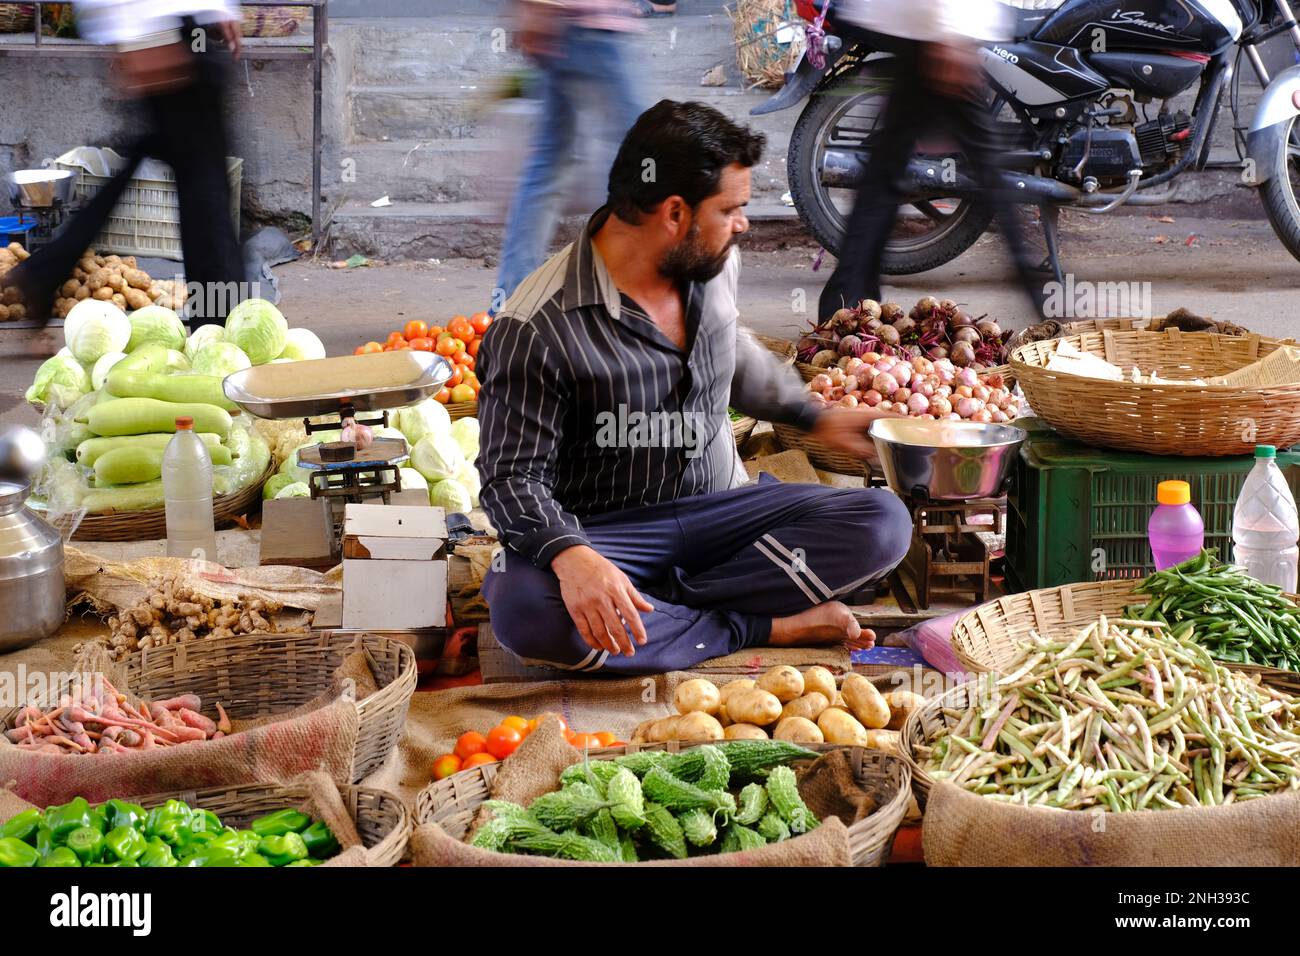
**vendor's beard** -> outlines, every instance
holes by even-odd
[[[716,253],[704,247],[700,240],[697,224],[692,223],[684,240],[664,254],[659,265],[661,275],[677,283],[699,282],[704,283],[716,277],[723,269],[738,238],[734,236],[721,251]]]

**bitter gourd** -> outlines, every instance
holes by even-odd
[[[716,745],[728,759],[734,777],[740,779],[762,778],[772,767],[787,764],[795,760],[816,758],[819,754],[796,744],[784,741],[736,740],[720,742]]]
[[[642,784],[645,796],[677,812],[692,809],[704,809],[710,811],[722,811],[729,817],[734,816],[736,806],[734,797],[725,791],[718,790],[706,791],[692,784],[687,783],[674,776],[663,768],[655,768],[646,774]]]
[[[607,801],[596,799],[582,792],[582,788],[589,786],[584,784],[579,786],[542,795],[532,802],[529,809],[538,822],[552,830],[562,832],[575,829],[586,823],[601,810],[611,806]]]
[[[799,794],[794,771],[785,766],[777,766],[770,771],[767,783],[768,796],[773,806],[795,835],[809,831],[818,825],[817,819],[808,808]]]
[[[616,823],[625,830],[634,830],[643,827],[646,821],[641,781],[629,770],[620,767],[609,780],[606,789],[606,796],[611,805],[610,809]]]
[[[770,843],[779,842],[790,838],[791,834],[788,826],[776,811],[769,811],[759,820],[756,830]]]
[[[736,822],[743,825],[752,826],[761,819],[767,810],[768,804],[768,798],[764,785],[757,783],[751,783],[741,789],[738,800],[739,808],[736,817]]]
[[[678,818],[687,842],[698,847],[708,847],[717,840],[717,829],[710,812],[702,809],[692,809],[681,813]]]
[[[645,805],[645,814],[647,822],[645,831],[651,842],[661,850],[673,858],[684,859],[688,856],[685,837],[681,825],[667,808],[648,800]]]

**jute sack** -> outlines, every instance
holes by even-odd
[[[231,736],[129,753],[73,755],[32,752],[14,745],[0,734],[0,787],[7,786],[17,795],[40,806],[60,804],[80,795],[93,803],[124,795],[245,783],[283,783],[307,771],[321,771],[343,784],[350,779],[360,720],[353,700],[328,691],[311,704],[290,713],[234,723]],[[117,689],[128,694],[123,667],[110,662],[103,648],[95,645],[78,659],[77,672],[104,673]],[[354,654],[341,663],[337,673],[356,674]]]
[[[1196,867],[1219,866],[1300,866],[1300,792],[1272,795],[1226,806],[1110,813],[1013,806],[976,795],[944,780],[934,785],[925,810],[922,838],[925,863],[936,866],[1143,866]]]
[[[748,866],[852,866],[847,827],[837,818],[829,817],[811,832],[781,843],[737,853],[708,855],[681,860],[664,860],[633,864],[594,864],[541,857],[497,853],[471,846],[454,838],[435,822],[416,827],[409,846],[415,866],[523,867],[588,866],[725,867]],[[557,789],[559,773],[582,758],[578,751],[565,741],[558,720],[549,716],[502,765],[492,784],[490,798],[527,805],[539,796]],[[468,839],[489,814],[487,810],[481,810],[470,830]]]

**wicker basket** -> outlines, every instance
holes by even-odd
[[[858,459],[851,455],[831,448],[808,433],[795,427],[773,422],[773,429],[782,449],[803,451],[814,466],[823,470],[846,475],[870,477],[870,466],[866,461]]]
[[[135,798],[136,802],[148,809],[161,804],[168,799],[178,799],[193,807],[209,810],[217,815],[223,824],[239,828],[246,827],[253,819],[280,808],[297,805],[311,797],[306,785],[276,785],[250,784],[156,794]],[[398,797],[384,790],[352,786],[340,786],[340,794],[355,823],[363,845],[369,852],[368,866],[377,867],[397,866],[405,850],[411,827],[409,811]]]
[[[0,5],[0,33],[24,33],[34,30],[35,20],[35,4],[27,4],[5,3]]]
[[[452,421],[463,418],[476,417],[478,412],[478,404],[476,400],[467,402],[449,403],[445,406]]]
[[[219,700],[233,719],[250,719],[284,712],[309,702],[331,686],[335,669],[352,650],[354,635],[266,634],[196,641],[147,649],[132,655],[127,664],[129,689],[135,694],[155,700],[186,693],[198,694],[209,707]],[[402,736],[408,708],[418,680],[414,652],[405,642],[365,633],[360,639],[380,689],[355,703],[358,716],[358,732],[350,780],[357,783],[383,764]]]
[[[784,44],[778,41],[779,32],[801,23],[792,0],[737,0],[732,4],[724,7],[732,22],[738,67],[748,85],[769,89],[779,89],[784,85],[786,72],[796,67],[805,45],[802,30],[796,26],[794,40]]]
[[[84,515],[71,536],[74,540],[91,541],[133,541],[166,538],[166,516],[164,507],[143,511]],[[269,467],[258,480],[237,492],[213,498],[213,510],[215,526],[221,528],[234,523],[237,518],[250,512],[261,500],[262,487],[274,473],[274,467]]]
[[[1111,619],[1120,618],[1126,605],[1145,602],[1146,596],[1133,592],[1136,580],[1110,580],[1099,582],[1073,584],[1010,595],[980,606],[962,616],[953,628],[951,646],[964,667],[971,672],[980,673],[1003,668],[1014,660],[1032,632],[1044,635],[1063,633],[1072,636],[1104,614]],[[1264,666],[1219,662],[1232,669],[1259,675],[1277,687],[1300,694],[1300,674]]]
[[[1229,336],[1212,333],[1184,333],[1170,329],[1158,333],[1142,331],[1091,333],[1025,344],[1014,351],[1010,365],[1035,412],[1060,432],[1094,446],[1182,456],[1221,456],[1251,453],[1257,443],[1288,447],[1300,440],[1300,384],[1256,389],[1230,386],[1160,385],[1110,381],[1046,370],[1047,361],[1063,341],[1126,368],[1134,365],[1146,372],[1158,370],[1163,377],[1202,378],[1223,375],[1261,359],[1286,342],[1257,335]]]
[[[879,799],[878,809],[868,817],[848,827],[852,865],[859,867],[876,867],[884,865],[894,837],[908,808],[910,775],[906,761],[881,751],[853,746],[849,755],[856,781]],[[488,799],[490,786],[499,764],[485,764],[432,783],[417,795],[415,817],[417,824],[436,823],[453,838],[463,840],[481,803]],[[625,753],[666,749],[673,752],[692,746],[670,741],[666,744],[631,743],[624,747],[603,748],[591,751],[592,759],[610,759]],[[846,748],[822,743],[808,748],[822,752]]]
[[[1166,315],[1150,318],[1103,318],[1084,320],[1064,324],[1064,335],[1075,335],[1093,332],[1142,330],[1149,331],[1161,331],[1165,329],[1168,321]],[[1225,334],[1240,335],[1250,334],[1245,330],[1234,326],[1230,323],[1217,323],[1221,327],[1215,330]],[[1235,331],[1224,331],[1224,327],[1237,329]]]
[[[751,332],[755,340],[777,356],[783,366],[789,366],[795,363],[797,348],[793,342],[786,340]]]
[[[308,8],[291,6],[244,6],[242,10],[242,36],[247,37],[283,37],[292,35],[300,30],[308,14]]]
[[[751,417],[745,416],[738,419],[731,420],[731,426],[734,438],[738,449],[742,447],[744,443],[750,436],[757,424],[757,420]]]

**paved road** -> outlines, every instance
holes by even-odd
[[[1068,216],[1064,223],[1065,264],[1075,280],[1073,302],[1083,305],[1086,283],[1138,283],[1126,304],[1159,315],[1181,306],[1271,335],[1300,337],[1300,265],[1279,244],[1265,221],[1197,218],[1171,206],[1149,215],[1118,217]],[[321,336],[331,354],[341,354],[372,338],[381,339],[410,318],[440,319],[481,309],[496,272],[479,261],[457,260],[439,263],[414,263],[340,271],[305,262],[278,268],[283,298],[281,307],[292,325],[310,327]],[[748,325],[770,334],[793,338],[815,311],[817,295],[833,262],[828,255],[819,272],[813,270],[816,248],[794,247],[746,251],[741,282],[741,308]],[[908,304],[923,295],[951,296],[974,314],[987,313],[1009,328],[1025,324],[1026,305],[1015,287],[999,240],[990,236],[956,261],[925,275],[896,278],[887,285],[887,296]],[[62,346],[62,333],[0,329],[0,422],[36,420],[21,398],[39,362]],[[1122,287],[1108,286],[1100,291],[1112,295]],[[796,311],[801,299],[808,311]]]

